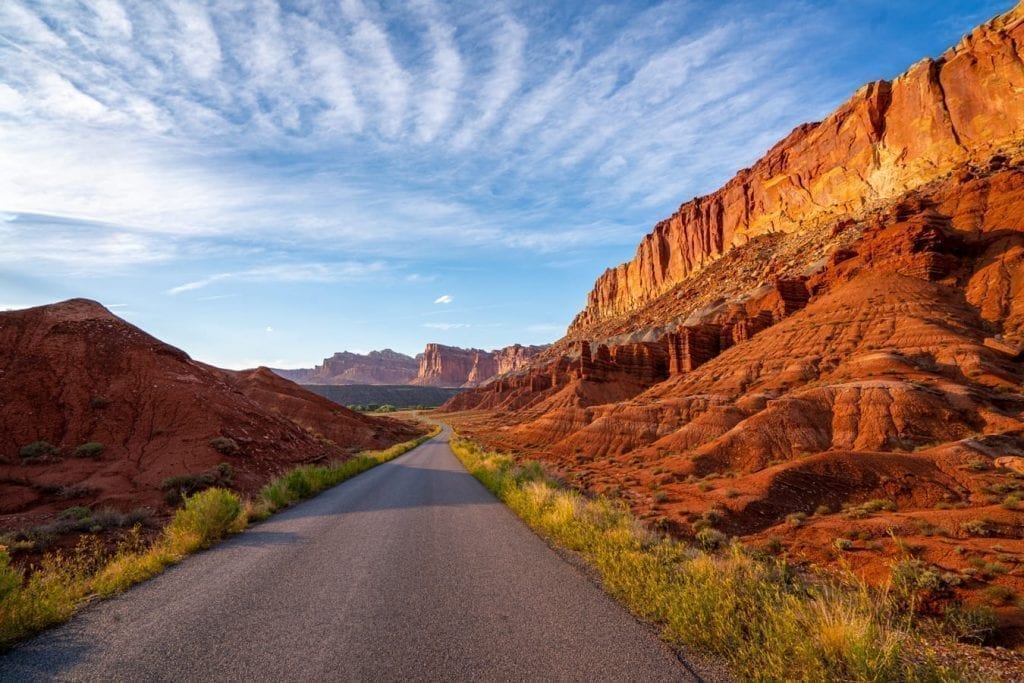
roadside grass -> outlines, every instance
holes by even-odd
[[[742,680],[861,681],[944,681],[969,679],[966,673],[938,665],[922,646],[913,615],[899,609],[889,590],[873,590],[851,575],[841,579],[803,576],[780,559],[757,555],[735,542],[717,552],[698,549],[654,533],[634,518],[623,504],[604,498],[587,498],[548,479],[537,463],[518,465],[508,456],[484,451],[469,441],[452,439],[451,448],[466,468],[525,522],[555,544],[578,552],[598,571],[607,592],[623,601],[637,616],[660,626],[664,640],[721,658]]]
[[[349,460],[324,466],[302,466],[273,480],[262,489],[254,500],[243,500],[234,492],[221,488],[208,488],[186,497],[183,505],[154,542],[146,544],[137,525],[110,552],[96,536],[84,536],[73,551],[49,553],[29,575],[12,565],[6,547],[0,545],[0,652],[18,640],[65,621],[91,600],[110,597],[154,576],[193,553],[212,546],[227,536],[245,529],[249,524],[265,519],[275,512],[407,452],[439,433],[441,428],[437,427],[428,434],[381,451],[369,451]]]

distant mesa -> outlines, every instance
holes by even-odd
[[[385,447],[417,436],[421,429],[393,419],[357,414],[262,368],[237,373],[206,365],[121,319],[95,301],[73,299],[62,303],[0,313],[0,531],[51,521],[68,507],[150,508],[158,516],[169,512],[165,482],[179,476],[202,482],[209,479],[244,492],[255,492],[271,477],[304,462],[344,459],[359,450]]]
[[[328,358],[312,369],[273,369],[278,375],[302,384],[337,385],[388,385],[407,384],[417,377],[420,362],[415,358],[387,349],[366,354],[339,352]]]
[[[431,343],[415,358],[388,349],[362,354],[343,352],[336,353],[313,369],[273,369],[281,376],[303,384],[314,385],[389,385],[408,384],[422,386],[452,388],[477,386],[500,374],[520,370],[532,358],[544,350],[547,346],[523,346],[518,344],[492,351],[454,347]]]

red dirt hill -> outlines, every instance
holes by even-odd
[[[245,372],[224,371],[201,363],[118,318],[96,302],[76,298],[62,303],[0,314],[0,528],[21,528],[74,505],[111,506],[124,510],[141,506],[164,510],[164,495],[159,486],[168,477],[205,473],[226,462],[233,468],[232,487],[242,491],[254,491],[272,476],[299,463],[341,458],[360,449],[385,447],[421,434],[419,428],[392,419],[363,416],[311,393],[263,368]],[[35,442],[46,442],[56,449],[25,458],[21,450]],[[101,453],[79,452],[79,446],[89,443],[103,444]],[[237,452],[224,440],[219,451],[210,443],[217,438],[234,441]]]

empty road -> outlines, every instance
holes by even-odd
[[[0,658],[0,681],[45,680],[163,681],[168,680],[694,680],[693,674],[656,637],[543,542],[464,470],[447,446],[448,430],[433,440],[187,560],[117,598],[90,606],[67,624],[28,641]]]

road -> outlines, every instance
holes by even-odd
[[[464,470],[447,445],[447,430],[433,440],[187,560],[117,598],[95,604],[64,625],[28,641],[0,658],[0,681],[45,680],[163,681],[173,680],[696,680],[690,669],[641,624],[538,537]]]

